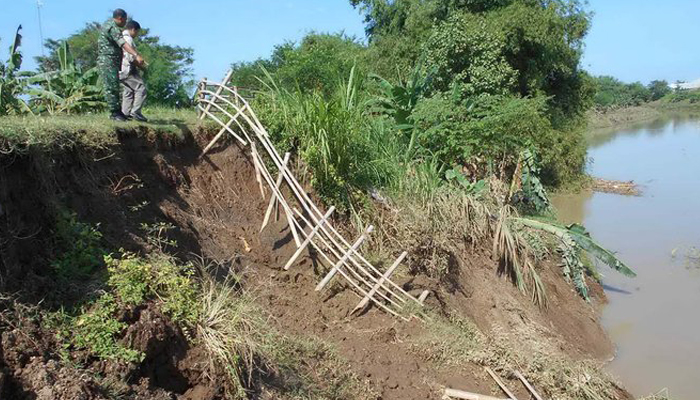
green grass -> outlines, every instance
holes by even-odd
[[[93,148],[97,149],[109,147],[118,143],[117,131],[121,129],[132,131],[151,138],[162,138],[175,142],[183,140],[187,131],[194,133],[213,127],[211,122],[198,120],[194,109],[150,108],[143,113],[149,118],[149,123],[129,122],[121,123],[110,120],[107,113],[57,116],[16,116],[0,117],[0,149],[3,153],[22,152],[32,148],[51,150],[76,147]]]

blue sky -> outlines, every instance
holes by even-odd
[[[344,0],[201,0],[197,1],[155,0],[42,0],[43,33],[45,38],[62,38],[78,30],[88,21],[105,20],[114,7],[123,7],[165,42],[194,48],[196,61],[194,68],[196,76],[217,79],[223,75],[231,62],[249,60],[268,55],[274,45],[287,40],[297,40],[310,31],[344,32],[362,37],[364,33],[361,15]],[[639,80],[645,83],[654,79],[679,80],[693,80],[700,77],[700,3],[696,0],[590,0],[589,9],[595,13],[592,29],[586,41],[584,67],[595,74],[608,74],[627,81]],[[34,68],[33,56],[41,54],[36,5],[36,0],[0,0],[5,3],[0,21],[1,57],[6,58],[6,49],[17,25],[23,24],[25,68]]]

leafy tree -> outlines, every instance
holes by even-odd
[[[158,36],[151,36],[148,29],[144,29],[141,36],[135,41],[140,52],[149,64],[145,77],[149,92],[148,103],[171,106],[187,105],[190,101],[190,93],[194,87],[194,82],[192,78],[192,65],[194,61],[194,49],[162,44]],[[87,23],[83,29],[65,39],[72,51],[76,67],[86,71],[96,66],[97,58],[97,41],[101,24],[97,22]],[[59,50],[64,40],[58,40],[48,39],[45,44],[50,53],[46,57],[36,57],[40,71],[47,72],[59,69]]]
[[[261,75],[262,67],[274,75],[276,84],[288,89],[294,89],[298,86],[302,92],[320,91],[325,95],[329,95],[334,92],[339,83],[345,80],[353,68],[362,69],[362,52],[365,47],[354,38],[341,34],[327,34],[311,33],[304,37],[298,45],[293,42],[289,42],[276,46],[269,60],[258,60],[252,63],[239,63],[232,66],[234,73],[232,79],[235,85],[256,88],[260,88],[260,82],[256,77]]]
[[[579,67],[583,46],[583,41],[590,24],[590,15],[579,0],[533,1],[529,0],[350,0],[365,15],[366,29],[370,42],[369,54],[375,71],[385,76],[393,76],[397,68],[402,72],[409,70],[413,64],[427,53],[429,57],[442,58],[444,75],[436,75],[436,83],[442,82],[442,90],[453,83],[452,79],[463,80],[473,77],[497,79],[486,85],[488,93],[496,87],[521,96],[533,96],[541,94],[551,97],[547,112],[555,126],[564,126],[572,120],[580,122],[586,109],[591,106],[592,91],[585,73]],[[481,93],[480,89],[467,87],[467,93]],[[472,79],[474,85],[481,79]],[[509,79],[516,79],[510,86]],[[505,84],[499,87],[498,81]]]
[[[668,82],[664,80],[653,80],[647,87],[650,92],[651,101],[656,101],[669,94],[673,91],[669,86]]]
[[[96,66],[98,52],[97,43],[101,26],[99,22],[91,22],[86,24],[84,28],[64,39],[47,39],[44,44],[45,47],[48,51],[48,55],[35,57],[39,71],[44,72],[55,71],[60,68],[59,51],[65,41],[71,50],[77,68],[84,70],[88,70]]]
[[[608,76],[601,76],[594,79],[597,90],[594,100],[597,107],[602,108],[612,108],[619,107],[638,106],[653,99],[653,95],[651,89],[638,82],[628,84],[620,81],[614,77]]]

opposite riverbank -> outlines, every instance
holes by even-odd
[[[587,116],[588,120],[588,135],[594,135],[603,134],[612,129],[618,129],[632,127],[638,124],[646,123],[665,116],[670,116],[680,114],[687,115],[692,114],[696,114],[700,115],[700,103],[682,102],[670,102],[661,100],[644,104],[640,106],[625,107],[602,111],[598,110],[590,110]]]

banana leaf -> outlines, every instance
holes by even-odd
[[[579,247],[611,268],[624,275],[630,277],[636,277],[636,273],[626,265],[612,252],[604,248],[593,239],[588,231],[581,224],[573,224],[566,226],[554,223],[525,218],[513,218],[514,221],[526,226],[544,231],[552,234],[563,240],[567,235],[573,239]]]

